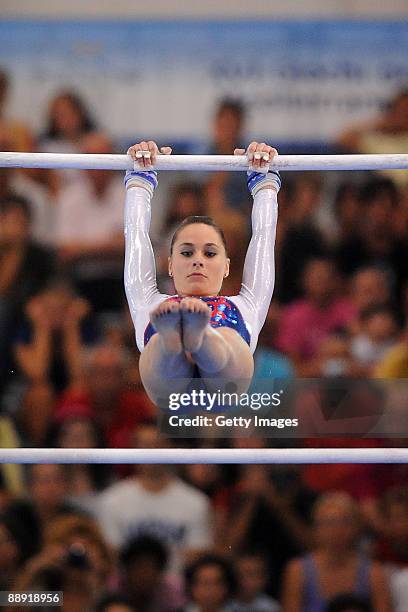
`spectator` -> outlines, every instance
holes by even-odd
[[[359,190],[356,184],[347,181],[339,184],[334,197],[334,214],[337,227],[334,236],[337,242],[343,240],[354,234],[354,232],[359,220],[360,211]]]
[[[126,447],[130,445],[130,437],[134,429],[141,423],[155,414],[155,408],[142,389],[128,389],[127,377],[128,355],[121,347],[105,344],[101,344],[89,349],[82,354],[81,368],[83,376],[80,386],[64,391],[57,404],[54,416],[57,423],[62,423],[69,419],[80,417],[90,418],[103,437],[109,447]]]
[[[122,590],[137,612],[173,612],[181,607],[184,602],[181,590],[181,585],[175,576],[166,575],[166,567],[168,560],[167,550],[161,541],[151,536],[139,536],[129,541],[122,549],[119,556],[124,573]]]
[[[237,480],[230,492],[224,528],[224,548],[235,554],[250,547],[262,549],[266,552],[269,571],[268,591],[276,598],[279,594],[282,572],[287,561],[307,549],[311,543],[308,519],[314,496],[303,484],[299,473],[296,469],[282,468],[273,470],[267,465],[249,465],[241,467]]]
[[[182,612],[227,612],[230,610],[231,600],[236,591],[236,578],[232,568],[228,562],[222,557],[214,555],[205,555],[196,560],[193,564],[188,567],[185,574],[186,586],[189,602]]]
[[[254,367],[253,384],[259,380],[266,379],[270,381],[274,379],[280,379],[293,378],[295,373],[293,366],[289,358],[276,349],[276,338],[280,323],[281,310],[276,302],[273,302],[269,308],[266,320],[264,326],[261,331],[257,348],[254,355]]]
[[[30,178],[28,171],[22,172],[17,169],[11,168],[0,167],[0,201],[13,196],[18,196],[26,199],[29,206],[31,221],[31,231],[33,239],[37,242],[43,245],[52,245],[54,236],[54,211],[47,190]],[[12,142],[7,134],[0,128],[0,151],[8,151],[13,150]]]
[[[361,123],[357,126],[346,129],[338,138],[338,145],[347,152],[368,153],[405,153],[408,148],[408,90],[402,88],[394,97],[383,111],[375,118],[365,123]],[[408,186],[408,172],[384,171],[380,173],[389,177],[394,181],[402,186]]]
[[[339,269],[346,277],[351,275],[359,268],[366,266],[378,266],[387,271],[394,283],[399,298],[403,282],[408,277],[408,245],[394,234],[393,214],[398,205],[399,194],[392,182],[387,179],[372,179],[362,187],[360,195],[361,210],[360,219],[355,232],[344,239],[337,246],[336,257]]]
[[[295,559],[288,564],[283,589],[283,611],[294,612],[323,612],[331,599],[341,593],[351,593],[364,598],[371,603],[374,609],[383,612],[392,611],[391,601],[388,584],[383,568],[377,563],[371,561],[358,552],[358,543],[360,518],[357,506],[350,496],[341,492],[333,492],[318,499],[314,509],[314,518],[316,547],[313,552],[299,559]]]
[[[137,474],[107,488],[100,496],[100,521],[105,534],[110,543],[120,548],[128,538],[140,535],[151,535],[157,537],[168,546],[170,553],[169,570],[177,570],[185,560],[212,546],[211,521],[209,502],[206,496],[173,475],[168,465],[139,465]],[[136,446],[143,448],[158,447],[158,438],[156,426],[151,423],[140,427],[136,433]]]
[[[10,77],[4,69],[0,68],[0,131],[9,142],[10,146],[9,151],[26,152],[34,150],[34,139],[28,127],[23,123],[13,118],[8,118],[6,113],[9,92],[10,88]]]
[[[328,248],[323,234],[318,227],[315,218],[319,210],[321,181],[310,173],[304,173],[299,176],[287,187],[285,195],[286,199],[284,206],[280,207],[282,211],[282,217],[278,226],[277,247],[277,266],[275,295],[281,303],[287,304],[301,297],[303,290],[301,281],[305,267],[309,261],[327,256]]]
[[[83,136],[95,130],[96,126],[84,102],[75,90],[64,90],[56,93],[50,101],[47,114],[45,131],[40,138],[40,147],[41,152],[58,153],[80,153],[80,142]],[[55,194],[62,185],[77,179],[80,173],[74,170],[48,171],[49,186]]]
[[[354,337],[351,342],[351,353],[354,359],[366,372],[368,376],[372,369],[384,356],[386,352],[394,346],[396,339],[398,329],[398,325],[395,314],[389,307],[382,305],[378,305],[370,308],[362,312],[360,316],[360,323],[361,333]]]
[[[400,342],[396,346],[392,348],[384,355],[382,360],[377,364],[374,370],[374,376],[378,378],[390,379],[403,378],[408,378],[408,326],[404,331],[404,332]]]
[[[60,465],[40,464],[29,466],[27,485],[27,497],[13,500],[7,508],[5,516],[15,521],[18,528],[18,537],[24,559],[40,551],[42,546],[44,531],[50,521],[61,514],[73,512],[73,508],[66,501],[69,491],[69,485],[65,468]]]
[[[328,335],[337,329],[346,327],[353,315],[353,310],[349,301],[339,295],[338,275],[333,263],[328,259],[314,259],[306,265],[303,276],[303,281],[305,296],[285,308],[282,313],[280,332],[277,341],[278,348],[289,355],[296,367],[298,376],[311,377],[316,375],[316,363],[314,362],[319,346]]]
[[[86,301],[75,296],[71,286],[64,279],[56,278],[50,282],[44,290],[29,301],[26,308],[27,316],[27,324],[21,328],[15,346],[15,358],[19,369],[28,384],[21,412],[22,425],[29,439],[37,444],[42,445],[57,394],[63,390],[78,385],[81,375],[81,353],[94,339],[92,327],[84,320],[90,308]]]
[[[49,522],[45,534],[44,544],[39,553],[30,558],[22,569],[13,585],[14,590],[63,591],[64,600],[62,609],[68,612],[81,612],[85,610],[93,610],[101,592],[107,588],[113,567],[111,552],[104,541],[95,523],[90,519],[78,516],[62,516]]]
[[[279,612],[280,608],[279,604],[265,593],[268,581],[268,569],[266,559],[262,553],[252,551],[248,551],[239,555],[235,563],[235,569],[237,577],[238,588],[236,597],[233,602],[231,612]]]
[[[217,215],[224,213],[230,214],[237,211],[244,214],[249,224],[250,200],[246,186],[246,182],[239,173],[229,172],[218,172],[210,176],[206,186],[206,198],[208,205],[208,214],[218,221]],[[209,153],[213,155],[231,155],[235,148],[241,148],[244,136],[245,109],[241,101],[226,98],[221,100],[216,108],[212,130],[213,138]]]
[[[389,275],[383,268],[375,266],[370,266],[357,269],[350,279],[350,283],[349,298],[355,308],[354,317],[349,328],[352,333],[356,334],[360,333],[359,323],[360,315],[369,308],[377,306],[391,303],[391,284]]]
[[[0,369],[0,386],[7,370],[13,369],[12,365],[11,344],[22,320],[24,307],[31,296],[43,288],[55,270],[53,253],[33,241],[31,235],[31,213],[28,201],[21,197],[10,194],[6,199],[0,200],[0,351],[3,357]]]
[[[56,241],[61,261],[67,268],[81,294],[89,300],[96,312],[119,309],[122,305],[124,293],[123,286],[123,256],[124,250],[123,227],[123,210],[124,190],[122,180],[110,171],[94,170],[83,170],[80,181],[75,181],[61,189],[57,200]],[[93,154],[112,153],[112,142],[102,133],[90,133],[81,139],[81,152]]]

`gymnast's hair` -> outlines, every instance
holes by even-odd
[[[170,249],[170,255],[172,255],[174,245],[181,230],[185,228],[186,226],[197,223],[204,224],[214,228],[218,234],[221,240],[227,255],[227,248],[225,236],[223,231],[210,216],[189,216],[183,220],[177,228],[173,235],[171,242]]]

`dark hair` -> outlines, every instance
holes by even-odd
[[[53,99],[52,104],[55,104],[55,100],[63,98],[70,102],[73,107],[77,110],[81,118],[82,130],[85,134],[86,133],[96,130],[96,125],[89,112],[84,102],[76,92],[70,90],[66,90],[58,93]],[[58,137],[60,133],[55,123],[54,117],[51,115],[48,120],[48,124],[45,131],[44,138],[50,139]]]
[[[4,94],[7,90],[9,86],[10,82],[9,76],[7,72],[2,68],[0,68],[0,94]]]
[[[224,557],[214,554],[206,554],[201,556],[194,562],[188,566],[185,572],[185,580],[187,592],[191,595],[194,582],[197,574],[203,567],[210,566],[217,566],[223,574],[223,578],[228,590],[228,597],[231,597],[235,594],[237,587],[236,575],[230,563]]]
[[[178,235],[182,229],[191,224],[199,223],[200,224],[205,224],[215,229],[222,241],[224,248],[227,254],[227,248],[225,236],[223,231],[210,216],[189,216],[183,220],[177,228],[173,235],[171,242],[170,249],[170,255],[172,255],[175,242],[177,239]]]
[[[393,488],[385,494],[381,502],[381,506],[383,514],[388,515],[391,506],[397,505],[404,506],[408,513],[408,486],[402,486]]]
[[[129,607],[133,611],[135,609],[129,599],[124,596],[120,593],[113,593],[106,595],[100,600],[95,609],[95,612],[106,612],[107,608],[112,605],[117,604],[123,605]]]
[[[12,193],[10,193],[3,198],[0,202],[0,214],[5,214],[15,209],[19,209],[24,215],[30,222],[32,218],[32,210],[31,205],[28,199],[22,196]]]
[[[369,306],[363,310],[360,314],[360,318],[361,322],[366,322],[373,317],[379,314],[383,314],[388,315],[397,323],[398,319],[396,314],[392,308],[392,307],[387,304],[374,304]]]
[[[373,178],[363,185],[360,191],[359,198],[363,206],[368,206],[379,196],[388,196],[390,199],[393,206],[397,206],[399,199],[399,193],[397,188],[392,180],[387,178]]]
[[[218,103],[215,114],[218,118],[222,113],[226,112],[230,112],[236,115],[240,121],[243,121],[245,117],[245,106],[241,100],[228,97],[221,99]]]
[[[160,571],[164,570],[168,561],[168,552],[164,544],[158,539],[152,536],[147,535],[143,535],[132,539],[120,550],[120,560],[123,565],[127,566],[134,562],[146,557],[153,559]]]
[[[351,593],[344,593],[336,596],[328,602],[326,612],[347,612],[351,609],[357,612],[373,612],[372,608],[368,600],[364,597]]]

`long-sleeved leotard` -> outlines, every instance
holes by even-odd
[[[263,188],[254,197],[252,213],[252,235],[245,259],[241,289],[239,294],[225,299],[233,303],[241,314],[248,334],[248,344],[254,353],[259,334],[266,318],[274,287],[275,273],[274,251],[278,211],[277,192],[271,188]],[[171,296],[159,292],[157,286],[155,260],[152,245],[148,234],[151,220],[151,193],[144,187],[130,183],[126,192],[125,213],[125,288],[131,315],[135,327],[137,346],[142,352],[145,342],[145,332],[149,324],[149,314],[159,304]]]

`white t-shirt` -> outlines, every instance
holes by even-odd
[[[123,182],[121,177],[113,177],[102,195],[96,195],[91,183],[84,174],[81,179],[73,182],[62,189],[57,199],[56,214],[56,245],[60,247],[77,243],[86,244],[91,246],[110,241],[117,235],[123,233]]]
[[[210,503],[206,495],[177,478],[173,478],[165,488],[158,492],[151,492],[142,487],[138,479],[132,477],[116,483],[101,493],[99,500],[98,518],[106,538],[112,546],[121,547],[132,538],[141,535],[153,535],[166,544],[170,552],[169,569],[176,571],[183,565],[183,553],[190,549],[208,549],[212,544]]]

